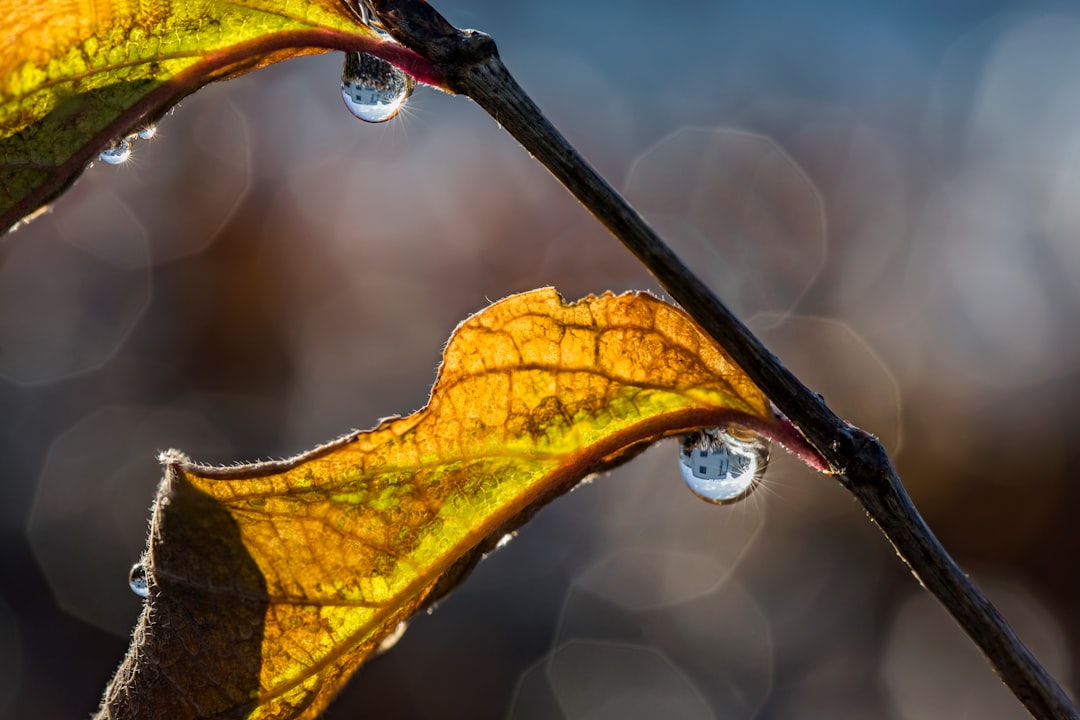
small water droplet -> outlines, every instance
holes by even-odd
[[[754,490],[764,475],[770,452],[769,442],[755,433],[730,427],[706,429],[684,436],[679,448],[679,466],[684,480],[692,492],[708,502],[723,504],[741,500]]]
[[[137,595],[146,599],[149,595],[147,576],[145,568],[141,561],[133,565],[129,573],[129,584],[132,591]]]
[[[100,153],[99,158],[104,162],[114,165],[118,165],[123,163],[130,159],[132,152],[131,142],[126,138],[122,138],[111,146]]]
[[[342,76],[341,93],[346,106],[355,117],[371,123],[385,122],[398,114],[411,94],[415,84],[412,77],[389,62],[371,54],[351,52],[346,54]]]
[[[484,553],[482,556],[485,560],[492,553],[505,547],[516,537],[516,530],[501,536],[490,551]]]
[[[157,125],[150,124],[139,129],[136,133],[137,137],[142,140],[150,140],[156,135],[157,129]]]
[[[394,631],[383,639],[376,651],[377,654],[381,654],[389,650],[394,647],[404,634],[407,628],[407,623],[403,621],[396,626]]]

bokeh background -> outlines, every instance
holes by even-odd
[[[684,0],[676,2],[444,0],[436,4],[452,22],[492,33],[508,66],[562,130],[634,202],[792,368],[844,416],[878,434],[893,451],[906,485],[937,534],[1061,680],[1076,689],[1080,630],[1080,445],[1074,421],[1080,401],[1080,10],[1071,2]],[[284,63],[187,98],[124,167],[94,166],[48,215],[0,241],[0,707],[4,717],[71,718],[89,714],[123,653],[140,607],[126,576],[143,545],[159,450],[175,446],[206,463],[281,457],[424,404],[445,338],[460,319],[509,293],[551,284],[571,298],[605,290],[658,289],[648,275],[517,145],[469,101],[420,88],[399,120],[369,127],[346,113],[338,89],[340,54]],[[327,718],[1018,718],[1025,714],[838,485],[776,456],[762,489],[738,506],[709,507],[682,487],[671,441],[552,504],[432,614],[417,619],[395,649],[362,669]]]

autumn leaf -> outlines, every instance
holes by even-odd
[[[342,0],[5,0],[0,2],[0,234],[60,193],[97,154],[119,138],[156,119],[181,98],[211,81],[228,78],[289,57],[335,49],[365,51],[380,55],[408,71],[418,81],[439,86],[443,84],[436,69],[410,50],[380,37]]]
[[[354,434],[287,461],[225,467],[198,466],[176,451],[164,453],[165,475],[156,500],[144,567],[149,596],[128,656],[107,692],[101,717],[188,717],[315,718],[347,678],[402,622],[452,589],[499,539],[526,521],[537,509],[590,474],[619,463],[659,438],[704,426],[739,424],[775,438],[784,434],[765,397],[684,312],[646,294],[604,295],[568,304],[550,287],[506,298],[463,322],[451,337],[427,407],[409,417],[388,419],[371,431]]]

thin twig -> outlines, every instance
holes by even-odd
[[[672,297],[730,354],[825,460],[833,475],[856,497],[918,579],[941,602],[984,653],[1007,686],[1037,719],[1080,719],[1080,714],[1062,689],[1012,631],[1002,616],[951,559],[914,507],[881,443],[872,435],[843,421],[827,407],[822,398],[805,387],[719,300],[664,243],[633,208],[564,139],[511,76],[499,58],[493,41],[481,32],[457,30],[423,0],[370,0],[377,16],[394,37],[444,70],[450,89],[473,99],[533,155],[648,268]]]

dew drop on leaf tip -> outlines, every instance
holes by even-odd
[[[681,439],[678,456],[681,474],[689,489],[700,498],[709,502],[720,504],[736,502],[747,496],[757,487],[765,473],[770,453],[770,444],[766,439],[750,431],[728,427],[720,427],[701,430],[687,435]]]
[[[149,592],[146,571],[142,561],[133,565],[129,573],[129,585],[132,591],[140,597],[145,598],[149,597]]]
[[[411,94],[415,85],[412,77],[386,60],[367,53],[350,52],[345,54],[341,86],[342,97],[347,108],[356,117],[367,122],[378,123],[389,120],[398,114]]]

